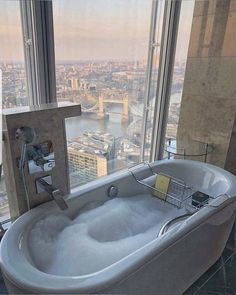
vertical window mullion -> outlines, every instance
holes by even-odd
[[[148,57],[147,63],[146,78],[145,94],[144,103],[144,113],[142,125],[141,141],[140,160],[141,162],[144,161],[145,150],[146,138],[147,126],[148,116],[150,104],[150,94],[151,82],[153,66],[153,59],[154,51],[156,44],[156,26],[157,20],[158,6],[158,2],[157,0],[153,0],[152,5],[151,17],[150,28],[149,40]]]
[[[25,1],[20,1],[21,8],[22,26],[24,42],[24,46],[26,65],[26,69],[28,85],[28,94],[32,104],[41,104],[53,102],[56,102],[56,88],[55,65],[54,42],[53,24],[52,3],[51,1],[39,1],[27,0]]]
[[[29,99],[29,103],[30,105],[35,104],[39,104],[38,97],[37,82],[36,77],[36,73],[34,57],[35,53],[34,52],[33,39],[32,41],[33,36],[33,32],[32,21],[31,14],[32,16],[30,2],[28,1],[20,1],[21,19],[23,36],[24,54],[25,58],[25,62],[27,85],[27,94]]]
[[[181,1],[166,1],[165,4],[164,22],[163,24],[161,46],[160,56],[160,60],[158,72],[157,89],[155,105],[154,110],[153,130],[152,132],[151,149],[150,162],[162,158],[163,148],[165,136],[166,123],[169,104],[171,85],[174,63],[177,35],[178,30],[179,18],[181,6]]]

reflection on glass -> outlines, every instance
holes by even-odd
[[[48,141],[43,143],[35,145],[28,145],[27,148],[26,153],[26,157],[28,165],[29,173],[32,174],[42,171],[50,171],[55,167],[55,163],[53,150],[53,146],[51,141]]]
[[[0,183],[0,222],[1,222],[9,218],[10,218],[8,202],[8,200],[6,192],[6,188],[4,179],[4,175],[2,172],[2,175]]]
[[[8,200],[6,194],[5,181],[2,181],[3,176],[2,165],[1,163],[0,168],[0,222],[1,222],[6,219],[9,218],[9,213]]]

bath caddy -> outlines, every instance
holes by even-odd
[[[164,202],[166,202],[180,209],[185,208],[187,212],[192,213],[197,211],[207,205],[212,200],[218,197],[218,196],[213,197],[198,191],[192,187],[187,185],[183,180],[161,172],[157,173],[153,170],[152,166],[147,162],[143,162],[128,169],[130,173],[136,182],[149,189],[152,194],[157,197]],[[168,182],[165,188],[165,191],[160,189],[157,185],[155,188],[155,181],[159,178],[165,178]],[[150,172],[150,176],[143,179],[139,179],[138,174],[138,170],[143,167]]]

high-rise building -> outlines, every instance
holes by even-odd
[[[108,168],[108,161],[114,159],[114,137],[108,133],[96,132],[84,132],[83,135],[68,142],[68,159],[70,171],[71,178],[76,185],[86,183],[99,177],[107,175],[109,173]]]
[[[78,177],[79,179],[79,183],[85,183],[95,179],[99,177],[107,175],[107,158],[100,154],[96,154],[92,149],[88,149],[88,147],[86,150],[75,146],[69,146],[68,149],[68,154],[69,166],[72,172],[77,172]]]

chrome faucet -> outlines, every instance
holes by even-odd
[[[68,206],[63,198],[63,194],[59,189],[54,186],[50,184],[42,178],[40,178],[36,180],[36,185],[38,186],[49,194],[53,199],[61,210],[64,210],[68,208]]]

